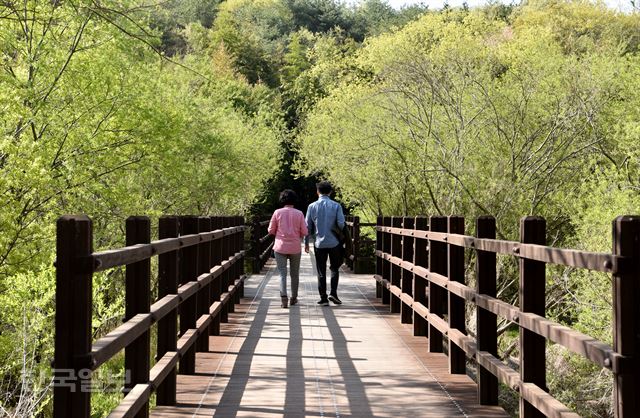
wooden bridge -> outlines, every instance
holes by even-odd
[[[151,241],[151,223],[147,217],[131,217],[126,222],[126,248],[93,252],[91,219],[80,216],[60,218],[58,225],[56,316],[56,351],[54,365],[54,417],[90,417],[92,373],[124,349],[127,374],[124,399],[109,415],[113,417],[255,417],[280,416],[391,417],[508,416],[498,405],[499,390],[513,390],[520,396],[520,417],[574,417],[578,416],[546,391],[546,341],[560,345],[613,372],[615,416],[634,417],[638,406],[640,297],[640,217],[619,217],[613,223],[613,253],[595,253],[546,247],[544,219],[530,216],[522,219],[520,242],[496,240],[494,218],[483,217],[476,219],[476,236],[466,236],[462,217],[379,217],[376,224],[360,224],[358,218],[349,218],[355,250],[347,262],[355,271],[362,267],[360,227],[375,228],[375,274],[356,274],[343,266],[339,289],[342,306],[318,307],[313,257],[303,254],[299,304],[288,309],[280,308],[277,273],[269,257],[272,244],[264,222],[245,223],[241,217],[160,217],[157,241]],[[613,275],[613,347],[545,318],[545,264],[550,263],[605,272]],[[95,340],[91,333],[92,275],[126,265],[126,315],[122,325]],[[520,306],[512,306],[496,297],[496,254],[518,257],[520,269]],[[519,370],[514,370],[497,357],[497,317],[512,321],[520,330]],[[465,285],[466,253],[475,257],[475,286]],[[466,330],[465,309],[475,309],[478,324],[472,335]],[[157,289],[152,289],[151,260],[157,256]],[[245,265],[251,266],[255,274],[245,275]],[[469,364],[475,372],[473,380],[467,372]]]
[[[304,255],[301,262],[300,303],[286,310],[280,307],[279,278],[273,262],[268,263],[262,274],[255,275],[245,282],[245,297],[221,328],[220,336],[210,337],[210,352],[196,354],[196,375],[178,375],[177,405],[156,407],[151,417],[199,416],[232,417],[315,416],[362,417],[479,416],[507,416],[498,407],[481,406],[476,403],[476,386],[467,375],[449,375],[446,356],[441,353],[428,353],[426,339],[412,336],[412,327],[401,325],[398,316],[389,314],[389,308],[377,299],[371,276],[357,275],[341,271],[340,295],[344,305],[327,307],[317,306],[317,282],[311,256]]]

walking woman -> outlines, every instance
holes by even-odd
[[[280,275],[280,286],[281,306],[286,309],[289,303],[292,306],[297,303],[301,254],[301,238],[305,237],[308,232],[303,213],[293,207],[298,197],[293,190],[287,189],[280,193],[279,200],[284,207],[275,211],[272,216],[268,229],[268,233],[275,236],[274,249],[277,267]],[[290,263],[291,289],[291,299],[288,301],[287,290],[287,259]]]

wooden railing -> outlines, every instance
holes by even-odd
[[[449,373],[465,373],[467,356],[478,364],[478,397],[481,404],[498,404],[498,381],[520,393],[520,417],[574,417],[579,416],[550,395],[546,387],[546,340],[554,342],[604,368],[611,370],[613,374],[615,417],[638,417],[640,384],[640,217],[619,217],[613,223],[613,253],[598,253],[546,247],[545,219],[537,217],[524,217],[520,224],[520,242],[496,240],[495,220],[491,217],[481,217],[476,220],[476,237],[464,235],[464,218],[456,217],[379,217],[377,229],[377,293],[393,312],[400,313],[402,323],[413,323],[414,335],[428,336],[428,350],[442,353],[444,337],[448,339]],[[611,273],[613,280],[613,347],[584,334],[545,318],[545,272],[547,263]],[[519,308],[496,298],[496,254],[510,255],[519,258]],[[518,372],[509,367],[497,357],[497,316],[519,325],[520,363]],[[475,289],[465,285],[465,249],[475,252]],[[476,339],[467,336],[465,325],[465,303],[475,306],[477,319]]]
[[[268,227],[270,220],[261,220],[263,221],[256,220],[252,222],[251,240],[252,254],[252,273],[259,274],[269,258],[270,258],[274,243],[274,236],[268,233]]]
[[[351,240],[350,246],[351,250],[350,254],[346,254],[345,260],[345,264],[356,274],[356,268],[358,264],[359,246],[360,242],[360,222],[359,217],[349,216],[345,216],[345,222],[348,229],[349,229]]]
[[[345,216],[346,224],[349,229],[352,240],[351,253],[345,258],[345,262],[350,269],[357,274],[368,273],[372,273],[375,265],[374,254],[371,253],[367,254],[363,253],[363,247],[373,244],[375,244],[375,240],[363,238],[361,231],[361,228],[366,227],[376,227],[376,223],[361,223],[359,216]]]
[[[126,396],[109,417],[147,417],[150,394],[155,391],[158,405],[174,405],[176,401],[176,373],[195,374],[196,351],[209,351],[209,335],[219,335],[221,324],[243,295],[244,265],[243,237],[245,228],[243,217],[164,216],[159,219],[159,240],[150,242],[151,231],[149,217],[129,217],[126,222],[126,247],[109,251],[93,252],[92,222],[87,216],[63,216],[57,222],[56,296],[54,380],[54,418],[90,417],[92,372],[119,352],[125,349]],[[94,342],[92,336],[92,277],[94,273],[125,265],[125,322]],[[158,299],[151,305],[151,258],[158,255]],[[150,330],[157,322],[157,352],[155,365],[150,365],[151,353]]]

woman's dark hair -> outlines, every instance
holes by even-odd
[[[297,196],[295,192],[294,191],[290,189],[285,189],[287,190],[282,191],[279,196],[279,200],[280,204],[285,205],[294,205],[297,201]]]
[[[331,183],[327,181],[322,181],[318,183],[317,182],[316,187],[318,192],[324,195],[327,195],[331,193],[332,189]]]

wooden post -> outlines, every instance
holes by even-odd
[[[358,259],[360,246],[360,218],[356,215],[353,219],[353,244],[352,248],[353,256],[353,265],[352,269],[355,274],[357,274],[360,272]]]
[[[448,243],[448,276],[449,280],[465,284],[465,272],[464,249],[465,248]],[[454,328],[466,335],[465,310],[465,300],[451,292],[447,291],[448,295],[448,322],[450,329]],[[459,347],[449,339],[449,372],[452,374],[466,374],[466,355],[463,349]],[[448,233],[464,235],[465,228],[464,221],[464,217],[458,216],[448,216]]]
[[[351,237],[353,244],[353,229],[351,225],[350,227],[347,223],[352,222],[352,217],[347,215],[344,216],[345,220],[345,225],[348,230]],[[350,256],[351,255],[346,252],[346,245],[345,247],[344,258],[344,263],[349,269],[353,271],[353,266],[351,262]]]
[[[439,241],[429,240],[429,263],[430,271],[436,273],[446,276],[448,275],[447,268],[447,244]],[[445,313],[446,299],[447,301],[446,291],[441,287],[429,281],[429,289],[428,308],[431,314],[441,315]],[[429,344],[429,352],[443,352],[443,334],[430,323],[428,340]],[[447,217],[443,216],[430,216],[430,230],[434,232],[447,232]]]
[[[413,296],[413,286],[414,276],[413,272],[403,268],[402,271],[401,287],[403,293]],[[402,236],[401,241],[402,239],[402,255],[401,253],[402,260],[413,262],[413,255],[414,249],[413,242],[413,238],[408,236]],[[412,324],[413,309],[409,306],[401,301],[401,323]],[[414,225],[415,219],[412,217],[404,217],[402,220],[402,229],[414,229]]]
[[[262,232],[261,236],[268,236],[269,238],[265,243],[263,247],[263,251],[265,251],[274,241],[275,236],[269,235],[268,234],[268,224],[267,226],[266,224],[262,226]],[[271,256],[272,255],[268,252],[265,256],[262,261],[262,268],[265,265]],[[267,220],[269,219],[264,219]]]
[[[244,241],[244,231],[239,231],[236,235],[236,242],[237,240],[236,251],[237,253],[243,251]],[[237,268],[236,275],[239,280],[244,274],[244,256],[241,256],[237,263]],[[243,296],[243,283],[240,283],[239,287],[237,291],[237,299],[236,303],[241,303],[241,299]],[[244,225],[244,218],[241,216],[236,216],[236,225],[240,227]]]
[[[228,236],[226,240],[227,252],[227,259],[235,254],[235,244],[236,246],[235,234],[233,234]],[[234,264],[227,270],[226,274],[227,284],[225,288],[227,292],[230,285],[234,284],[236,264]],[[227,305],[227,312],[231,313],[235,312],[235,300],[232,298],[230,298]],[[235,219],[232,215],[226,218],[226,227],[235,227]]]
[[[402,257],[402,237],[394,233],[391,237],[391,254],[395,257]],[[391,284],[401,289],[402,267],[392,264],[391,267]],[[401,302],[400,298],[392,294],[391,293],[390,313],[400,313]],[[402,217],[394,216],[391,221],[394,228],[402,228]]]
[[[182,275],[182,282],[187,283],[197,279],[198,265],[198,245],[193,245],[182,249],[182,256],[181,265]],[[197,314],[197,294],[184,301],[180,306],[180,335],[184,335],[187,330],[196,328]],[[180,361],[179,372],[182,374],[195,374],[195,368],[196,348],[193,344],[186,352]],[[198,233],[198,217],[194,216],[183,216],[181,219],[181,235],[188,235]]]
[[[229,256],[229,236],[225,236],[221,239],[220,254],[220,258],[221,262],[228,260]],[[220,277],[221,279],[221,289],[222,293],[228,292],[228,288],[229,284],[228,278],[229,270],[224,271]],[[229,312],[231,303],[226,303],[222,308],[220,314],[220,320],[223,324],[228,322],[228,312]],[[227,216],[221,216],[221,226],[223,229],[229,227],[229,221]]]
[[[259,224],[257,228],[257,243],[259,264],[258,273],[262,273],[261,272],[267,260],[263,257],[263,253],[266,249],[269,243],[268,241],[263,242],[261,239],[263,238],[264,226]]]
[[[90,414],[90,391],[82,388],[90,388],[91,378],[90,364],[81,364],[76,360],[86,357],[91,350],[92,340],[92,278],[93,264],[81,267],[80,260],[85,260],[93,253],[92,240],[92,222],[87,216],[62,216],[57,220],[56,295],[54,380],[53,391],[53,418],[88,418]]]
[[[414,238],[414,256],[413,263],[417,266],[428,268],[428,242],[426,239]],[[418,302],[427,308],[428,302],[426,294],[427,284],[425,279],[414,274],[413,289],[413,294],[414,302]],[[428,322],[422,317],[413,311],[413,322],[414,336],[428,336]],[[428,217],[418,216],[414,222],[416,230],[428,230]]]
[[[545,262],[520,258],[520,281],[519,296],[521,312],[531,312],[543,316],[545,315]],[[546,341],[544,337],[520,327],[520,369],[521,381],[535,384],[546,391],[546,370],[545,351]],[[520,228],[520,242],[525,243],[546,245],[546,224],[544,218],[532,216],[528,216],[521,219]],[[520,417],[525,418],[541,417],[545,416],[532,405],[520,397]]]
[[[235,254],[235,235],[233,234],[227,237],[226,245],[227,249],[227,260]],[[228,291],[229,286],[233,284],[235,271],[233,266],[227,270],[227,285],[225,289]],[[230,228],[235,226],[235,221],[233,216],[228,216],[226,222],[227,227]],[[235,309],[235,305],[233,299],[230,299],[229,302],[228,313],[233,313]]]
[[[263,242],[261,242],[261,237],[262,239],[265,235],[265,226],[260,224],[259,228],[258,241],[260,242],[259,246],[260,250],[260,270],[261,272],[269,257],[268,253],[263,256],[262,257],[263,252],[265,252],[269,245],[269,241],[268,240]]]
[[[259,218],[255,218],[252,223],[252,228],[251,232],[252,240],[252,246],[253,262],[252,264],[253,268],[252,273],[259,274],[262,266],[261,261],[260,231],[260,227]]]
[[[391,253],[391,235],[387,232],[382,233],[382,239],[383,251],[386,255]],[[391,263],[387,260],[383,260],[383,279],[390,281],[391,277]],[[390,293],[389,289],[385,286],[383,286],[382,293],[382,304],[390,304]],[[386,216],[383,219],[383,226],[387,227],[391,226],[391,218]]]
[[[210,283],[199,289],[197,299],[197,318],[201,317],[209,314],[209,310],[211,303],[211,285]],[[210,268],[210,242],[204,242],[198,245],[198,276],[209,272]],[[196,345],[196,350],[200,352],[209,352],[209,328],[204,328],[202,334],[198,338]],[[198,217],[198,233],[210,232],[211,228],[211,222],[209,217]]]
[[[613,255],[629,258],[625,264],[635,267],[613,275],[613,349],[619,354],[627,358],[625,366],[615,373],[614,384],[614,412],[616,418],[625,418],[637,416],[640,405],[638,398],[640,387],[640,234],[640,216],[620,216],[613,221]]]
[[[125,321],[129,320],[138,314],[150,312],[150,258],[126,266],[125,305]],[[125,373],[130,373],[131,378],[125,385],[125,392],[131,390],[138,383],[148,383],[150,366],[150,334],[147,330],[125,348]],[[145,216],[132,216],[126,219],[126,246],[150,242],[150,219]],[[147,401],[135,416],[137,418],[145,418],[149,416],[148,410],[149,406]]]
[[[217,239],[211,243],[211,266],[213,267],[221,264],[221,239]],[[219,276],[212,281],[211,302],[220,301],[222,290],[222,278]],[[212,320],[210,327],[210,335],[220,335],[220,314],[218,313]],[[222,224],[220,216],[211,217],[211,222],[212,230],[217,230],[222,229]]]
[[[376,230],[376,251],[383,251],[383,234],[380,230]],[[376,256],[376,275],[383,277],[383,258],[379,256]],[[381,299],[383,291],[381,284],[376,280],[376,297]],[[382,216],[378,216],[376,222],[376,226],[379,227],[383,226],[383,220]]]
[[[238,239],[238,251],[244,251],[244,241],[245,231],[240,231]],[[239,261],[239,277],[245,275],[245,262],[246,256],[242,256],[242,257]],[[244,296],[244,281],[240,286],[238,290],[238,304]],[[239,215],[238,220],[240,226],[245,226],[245,218]]]
[[[233,257],[238,251],[238,233],[236,232],[230,237],[232,248],[230,252]],[[230,277],[230,284],[234,284],[236,279],[239,277],[238,273],[238,269],[239,265],[237,261],[231,268]],[[238,225],[238,220],[237,216],[232,216],[231,219],[233,228]],[[231,301],[231,304],[234,305],[238,302],[238,296],[235,292]],[[233,306],[234,312],[235,310],[235,306]]]
[[[496,297],[497,287],[496,262],[496,253],[476,249],[476,289],[478,294]],[[478,350],[487,352],[497,357],[497,316],[493,313],[477,306],[476,314],[477,326],[477,344]],[[498,379],[489,371],[478,364],[478,397],[480,405],[498,405]],[[491,216],[479,216],[476,222],[476,238],[496,239],[496,226],[495,219]]]
[[[159,255],[158,266],[158,299],[171,294],[177,294],[179,267],[178,251],[171,252]],[[177,347],[177,310],[174,309],[158,322],[157,353],[156,360],[159,360],[165,354],[170,351],[176,351]],[[176,368],[174,368],[158,387],[157,392],[157,405],[176,405]],[[164,216],[159,219],[159,239],[172,238],[179,236],[179,221],[177,216]]]

